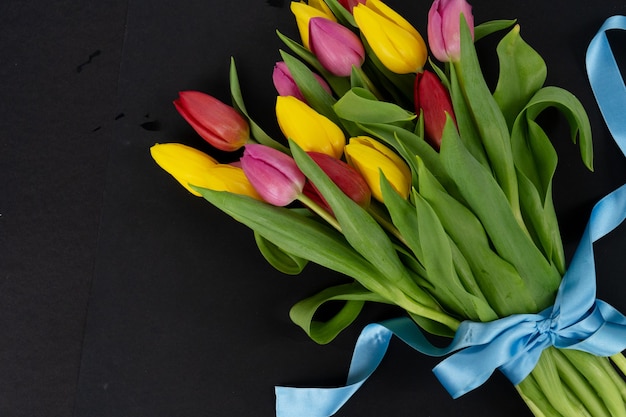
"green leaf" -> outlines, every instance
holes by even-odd
[[[468,150],[480,163],[486,167],[490,167],[486,152],[476,125],[473,114],[466,101],[466,96],[460,85],[454,65],[450,65],[450,93],[457,127],[459,131],[461,139]]]
[[[356,251],[369,261],[377,278],[377,282],[364,286],[410,312],[442,323],[453,329],[458,325],[458,321],[443,312],[435,300],[427,293],[417,286],[396,252],[393,244],[381,226],[362,208],[343,193],[296,143],[291,141],[291,149],[297,164],[302,171],[315,185],[331,207],[346,239]]]
[[[571,138],[574,144],[578,141],[583,162],[589,170],[593,171],[593,148],[591,127],[588,116],[582,104],[573,94],[568,91],[558,87],[549,86],[541,89],[534,95],[531,101],[527,106],[528,118],[534,121],[542,111],[549,107],[555,107],[564,115],[570,127]]]
[[[446,192],[424,165],[419,164],[420,194],[425,198],[436,213],[442,225],[469,266],[472,272],[473,280],[466,279],[462,281],[466,289],[471,293],[485,299],[494,311],[501,317],[517,313],[534,312],[537,308],[518,273],[510,264],[499,257],[492,249],[482,224],[470,210]]]
[[[497,86],[493,95],[507,121],[507,125],[511,128],[517,116],[530,100],[533,95],[543,86],[547,75],[547,69],[543,58],[520,37],[520,25],[516,25],[501,41],[497,47],[497,53],[499,58],[500,70]]]
[[[292,210],[282,207],[276,207],[245,196],[229,193],[194,187],[205,199],[231,217],[247,226],[275,245],[294,255],[318,264],[366,283],[379,278],[371,272],[375,269],[346,242],[341,233],[318,221]]]
[[[488,88],[483,76],[466,20],[461,17],[461,57],[459,61],[454,63],[461,90],[466,99],[467,106],[475,122],[477,130],[487,155],[493,175],[502,189],[519,222],[521,222],[516,174],[513,162],[509,132],[505,118]]]
[[[351,13],[347,10],[336,0],[324,0],[327,5],[331,11],[342,25],[352,27],[354,30],[357,27],[354,18]]]
[[[517,20],[492,20],[475,26],[474,31],[474,40],[475,42],[489,35],[498,31],[506,29],[515,24]]]
[[[334,110],[340,118],[354,122],[361,123],[390,123],[411,121],[416,117],[414,113],[409,112],[397,105],[392,103],[380,101],[370,92],[364,88],[354,87],[342,97],[337,102],[334,106]]]
[[[456,272],[452,249],[450,240],[432,207],[418,193],[414,192],[414,199],[416,206],[416,213],[418,225],[418,233],[420,237],[423,254],[422,261],[427,271],[429,276],[433,278],[430,282],[432,286],[431,292],[447,310],[455,312],[464,318],[476,321],[490,321],[497,318],[496,313],[482,300],[474,295],[467,292],[461,283]]]
[[[289,149],[266,134],[263,130],[249,115],[245,106],[241,90],[234,58],[231,58],[230,72],[229,76],[230,80],[230,85],[231,95],[233,102],[233,106],[241,113],[245,116],[250,126],[251,135],[260,143],[262,144],[284,152],[289,153]]]
[[[259,233],[254,232],[255,241],[260,251],[269,264],[279,271],[289,275],[296,275],[302,272],[302,271],[307,264],[308,260],[294,255],[282,249],[263,237]]]
[[[507,200],[506,196],[489,171],[471,156],[460,140],[455,129],[448,123],[445,128],[441,151],[442,162],[450,175],[456,183],[468,206],[481,222],[498,254],[505,260],[514,266],[522,278],[531,296],[540,308],[544,308],[552,304],[561,277],[557,270],[553,268],[536,246],[528,234],[520,225]]]
[[[303,329],[311,339],[320,344],[326,344],[333,340],[336,336],[356,319],[361,311],[366,301],[385,303],[390,303],[376,294],[369,291],[357,283],[351,283],[330,287],[318,293],[295,304],[290,311],[290,317],[292,321]],[[332,301],[346,301],[341,309],[330,319],[324,322],[314,319],[316,312],[325,304]]]
[[[320,84],[313,75],[313,73],[307,66],[297,59],[283,51],[280,51],[281,55],[289,70],[296,84],[306,100],[309,106],[338,125],[342,124],[333,108],[336,101]]]

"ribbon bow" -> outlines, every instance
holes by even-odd
[[[480,386],[497,368],[514,384],[518,384],[533,370],[543,350],[551,346],[564,349],[575,349],[601,356],[610,356],[626,349],[626,317],[608,304],[596,298],[596,291],[593,243],[617,227],[626,217],[626,184],[602,199],[594,207],[580,243],[560,286],[553,306],[537,314],[517,314],[487,323],[466,321],[462,323],[450,345],[444,348],[433,346],[424,336],[411,319],[405,317],[367,325],[357,340],[350,367],[346,386],[337,388],[302,388],[276,387],[276,417],[327,417],[337,412],[375,370],[382,360],[393,334],[419,352],[432,356],[450,355],[432,370],[454,399]],[[590,43],[587,53],[587,67],[590,83],[608,127],[621,150],[626,156],[626,119],[623,115],[626,108],[626,88],[608,42],[605,32],[611,29],[626,29],[626,16],[613,16],[607,20]]]

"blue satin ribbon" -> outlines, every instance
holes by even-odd
[[[462,323],[450,345],[444,348],[433,346],[424,336],[411,319],[405,317],[367,325],[357,340],[350,367],[346,386],[334,388],[304,388],[276,387],[276,417],[328,417],[337,412],[377,368],[385,354],[393,334],[419,352],[433,356],[451,355],[432,370],[454,399],[482,385],[497,368],[514,384],[518,384],[532,371],[544,349],[551,346],[588,352],[598,356],[610,356],[626,349],[626,317],[608,304],[596,299],[596,288],[593,243],[613,230],[626,218],[626,184],[599,201],[594,207],[580,243],[560,286],[553,306],[537,314],[518,314],[487,323],[466,321]],[[613,29],[626,29],[626,16],[615,16],[608,19],[591,42],[587,52],[587,70],[592,88],[608,127],[621,150],[626,156],[626,89],[606,36],[605,31]]]

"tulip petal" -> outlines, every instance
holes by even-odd
[[[339,158],[341,157],[345,143],[345,137],[342,130],[329,119],[318,113],[306,104],[294,97],[288,96],[283,97],[277,97],[276,106],[276,115],[279,126],[285,137],[289,138],[296,142],[304,150],[324,153]]]
[[[306,179],[291,157],[281,152],[267,146],[255,144],[251,144],[246,146],[241,162],[244,171],[247,178],[264,200],[271,204],[278,206],[284,206],[289,204],[293,201],[301,194]]]
[[[330,15],[314,7],[310,6],[303,2],[292,1],[290,5],[290,11],[294,14],[302,43],[306,48],[310,50],[309,41],[309,20],[315,17],[322,17],[331,20],[336,21],[336,19],[331,13]]]
[[[179,93],[179,98],[173,102],[178,111],[200,136],[217,149],[228,151],[233,151],[242,147],[247,141],[249,137],[249,127],[246,120],[232,107],[207,94],[196,91],[184,91]]]
[[[312,18],[309,23],[309,37],[310,49],[316,56],[325,69],[337,76],[346,77],[350,76],[353,66],[360,69],[365,57],[365,52],[362,44],[360,40],[352,31],[340,24],[323,18]]]
[[[370,46],[376,55],[385,66],[391,71],[400,74],[404,74],[419,71],[423,66],[426,60],[426,49],[423,40],[418,40],[410,32],[399,26],[392,21],[378,14],[374,11],[362,5],[358,5],[354,10],[354,16],[358,25]]]
[[[155,144],[149,149],[152,157],[158,165],[171,175],[184,187],[195,196],[200,196],[200,193],[192,189],[188,184],[193,184],[205,188],[210,188],[209,179],[209,172],[211,168],[217,164],[216,160],[208,155],[198,150],[182,144],[174,143],[168,143],[164,144]]]

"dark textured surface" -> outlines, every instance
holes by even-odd
[[[250,232],[201,200],[192,197],[152,162],[147,149],[156,142],[180,142],[208,150],[170,105],[180,89],[204,90],[228,102],[228,68],[231,55],[237,60],[244,97],[252,115],[272,134],[279,135],[273,116],[274,94],[270,76],[281,45],[274,32],[276,27],[291,37],[297,34],[286,1],[124,1],[105,2],[2,2],[0,12],[0,305],[0,416],[272,416],[274,384],[323,385],[342,384],[356,336],[364,324],[399,314],[393,309],[368,307],[356,325],[328,346],[317,346],[289,321],[287,313],[292,303],[342,278],[314,266],[298,277],[285,277],[269,267],[257,252]],[[586,172],[558,117],[546,118],[560,138],[555,144],[560,156],[554,194],[568,254],[573,251],[594,201],[626,181],[626,163],[604,128],[585,76],[584,55],[588,42],[607,16],[626,13],[626,6],[613,1],[493,2],[473,1],[477,23],[496,18],[519,18],[523,37],[546,58],[549,82],[576,93],[588,109],[595,135],[596,173]],[[452,416],[529,416],[510,383],[498,374],[478,390],[456,401],[450,399],[429,371],[437,361],[420,355],[396,341],[377,373],[337,415]],[[596,245],[600,297],[625,311],[623,250],[626,239],[624,227]],[[429,2],[388,1],[424,32]],[[619,62],[626,61],[625,36],[612,34]],[[487,52],[488,38],[480,47]]]

